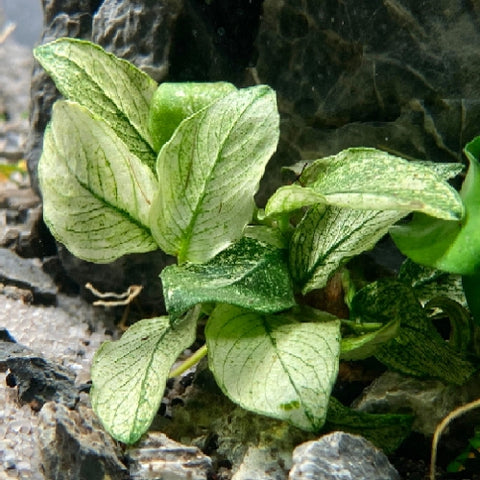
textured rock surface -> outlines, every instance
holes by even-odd
[[[354,405],[358,410],[370,413],[401,412],[412,412],[415,416],[413,430],[428,436],[432,435],[440,421],[450,412],[457,407],[468,402],[480,397],[480,387],[477,375],[462,386],[446,385],[436,380],[421,380],[404,376],[394,372],[386,372],[367,388],[359,399],[355,401]]]
[[[35,410],[40,410],[45,403],[51,400],[64,404],[69,408],[74,408],[79,398],[79,390],[74,386],[75,378],[74,373],[63,366],[50,362],[17,344],[9,342],[0,342],[0,368],[8,369],[7,384],[11,387],[17,387],[18,399],[21,404],[27,403]]]
[[[130,468],[131,480],[156,480],[160,478],[164,479],[175,480],[191,479],[192,480],[208,480],[213,472],[211,459],[205,455],[196,447],[185,446],[170,439],[161,433],[151,432],[134,447],[129,449],[126,454]]]
[[[182,2],[175,0],[158,1],[130,0],[120,2],[116,0],[105,0],[93,18],[92,35],[92,41],[101,45],[116,55],[132,62],[142,69],[158,82],[164,79],[168,70],[168,60],[172,36],[172,29],[180,11]]]
[[[57,289],[50,276],[43,272],[40,266],[34,260],[22,259],[9,250],[0,248],[0,283],[11,285],[32,292],[32,302],[38,303],[51,304],[55,302]]]
[[[369,442],[362,437],[342,432],[334,432],[322,437],[318,440],[307,442],[296,447],[293,453],[293,466],[289,474],[289,480],[317,479],[328,480],[400,480],[398,473],[390,464],[386,456]]]
[[[38,440],[42,459],[42,467],[46,479],[65,479],[106,480],[111,478],[117,480],[129,480],[128,469],[118,460],[119,450],[115,443],[99,425],[90,408],[81,405],[78,411],[73,411],[61,404],[49,401],[42,409],[39,414]]]

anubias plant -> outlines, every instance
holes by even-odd
[[[194,342],[199,318],[206,319],[206,344],[194,358],[207,354],[209,366],[222,391],[232,400],[250,411],[287,421],[306,431],[318,431],[326,422],[351,428],[397,428],[396,438],[408,429],[410,418],[403,415],[376,417],[349,411],[331,396],[341,359],[356,360],[374,356],[393,369],[416,376],[433,376],[456,384],[464,382],[476,368],[465,358],[469,348],[459,335],[447,343],[435,329],[430,311],[433,306],[457,320],[455,332],[471,331],[458,318],[465,319],[463,306],[453,300],[433,301],[439,292],[462,292],[456,279],[438,271],[407,264],[398,280],[374,282],[353,295],[349,321],[306,305],[305,294],[322,288],[348,259],[369,249],[391,229],[399,248],[418,262],[462,274],[475,274],[478,261],[477,215],[474,197],[478,189],[477,151],[466,149],[471,165],[461,196],[446,181],[462,171],[462,165],[410,162],[373,148],[350,148],[338,154],[293,166],[296,181],[277,190],[262,211],[253,200],[267,163],[275,151],[280,134],[275,92],[265,84],[239,90],[229,83],[155,83],[149,76],[91,43],[72,39],[61,39],[34,49],[36,58],[54,80],[65,100],[55,102],[38,169],[45,221],[56,238],[78,257],[94,262],[109,262],[125,254],[159,249],[177,257],[178,263],[161,271],[167,316],[142,320],[132,325],[119,341],[105,343],[96,354],[92,368],[92,405],[107,430],[120,441],[132,444],[147,430],[159,407],[167,378],[177,357]],[[414,221],[397,227],[393,225],[414,211]],[[461,252],[466,241],[470,256],[465,260]]]

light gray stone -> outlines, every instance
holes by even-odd
[[[400,480],[399,474],[389,462],[384,453],[362,437],[342,432],[333,432],[314,441],[307,442],[296,447],[293,453],[293,466],[289,474],[289,480]]]
[[[414,414],[414,421],[412,429],[427,436],[431,436],[442,419],[455,408],[480,396],[480,385],[478,379],[478,375],[474,375],[465,385],[447,385],[437,380],[412,378],[393,372],[386,372],[371,384],[354,403],[353,407],[361,411],[371,413],[403,413],[410,412]]]
[[[210,458],[202,453],[197,447],[186,446],[169,439],[165,434],[154,432],[150,432],[141,440],[137,446],[130,448],[127,452],[127,457],[130,467],[131,480],[182,480],[186,479],[193,480],[207,480],[212,472],[212,463]]]

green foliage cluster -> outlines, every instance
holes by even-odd
[[[390,368],[416,377],[433,377],[456,384],[464,383],[476,369],[475,325],[467,311],[459,275],[465,275],[470,302],[477,287],[480,241],[477,234],[480,141],[476,140],[465,148],[470,164],[460,195],[447,181],[462,171],[462,165],[408,161],[372,148],[351,148],[334,155],[293,166],[298,180],[275,191],[264,210],[256,208],[254,197],[268,161],[275,151],[279,137],[279,119],[275,92],[265,84],[239,90],[229,83],[164,83],[159,86],[140,70],[89,42],[62,39],[36,48],[35,55],[66,99],[55,103],[38,169],[46,223],[54,235],[76,256],[94,262],[109,262],[125,254],[160,249],[177,257],[178,263],[161,272],[168,316],[142,320],[130,327],[119,341],[105,343],[96,354],[92,369],[92,405],[106,428],[116,439],[132,444],[147,430],[159,407],[168,375],[179,354],[194,342],[199,316],[208,315],[205,331],[209,366],[220,388],[230,399],[248,410],[287,421],[304,430],[318,432],[326,422],[362,432],[375,430],[371,437],[387,449],[393,449],[408,430],[411,419],[403,415],[368,415],[348,410],[331,396],[341,359],[358,360],[373,356]],[[397,280],[377,281],[349,295],[350,318],[346,321],[305,304],[305,295],[326,286],[329,280],[350,258],[372,248],[389,231],[402,252],[424,267],[407,261]],[[433,312],[441,312],[452,321],[452,336],[447,343],[435,329]],[[414,211],[413,221],[397,223]]]

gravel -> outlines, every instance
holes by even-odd
[[[5,327],[13,338],[49,360],[55,361],[76,372],[76,381],[78,385],[88,382],[90,378],[89,372],[93,355],[103,341],[111,339],[109,332],[111,327],[103,313],[79,299],[59,295],[57,307],[33,306],[0,295],[0,327]],[[38,480],[45,480],[41,470],[36,434],[38,423],[38,414],[27,405],[19,406],[16,397],[16,388],[8,387],[4,379],[0,386],[0,478],[11,478]],[[2,470],[6,476],[2,477]]]

